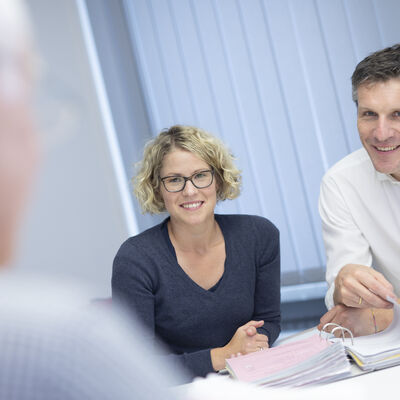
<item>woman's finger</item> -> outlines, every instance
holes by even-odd
[[[263,320],[255,321],[256,320],[252,320],[243,325],[244,330],[250,327],[260,328],[259,327],[263,326],[264,322]]]
[[[245,331],[248,337],[249,336],[253,336],[257,334],[257,330],[254,326],[250,326],[246,328]]]

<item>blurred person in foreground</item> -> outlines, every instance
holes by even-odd
[[[126,303],[130,310],[144,321],[151,335],[165,343],[170,351],[168,359],[178,365],[182,365],[194,376],[202,376],[225,368],[225,359],[239,354],[245,354],[266,349],[273,344],[280,332],[280,250],[278,229],[266,218],[249,215],[221,215],[214,213],[217,202],[239,196],[240,173],[234,164],[232,155],[221,141],[204,130],[192,126],[176,125],[163,131],[146,146],[140,170],[135,179],[135,193],[144,211],[155,213],[167,211],[168,215],[163,222],[128,240],[121,246],[114,260],[112,284],[113,297]]]
[[[147,334],[136,323],[128,324],[117,314],[87,306],[85,293],[75,287],[61,286],[57,283],[7,273],[6,267],[11,261],[17,238],[18,226],[20,222],[33,173],[36,169],[37,149],[31,101],[34,81],[33,64],[34,58],[24,4],[16,0],[0,0],[0,267],[0,382],[0,398],[9,400],[84,399],[105,399],[114,400],[171,398],[166,386],[178,382],[161,360],[154,361],[147,351],[145,338]]]
[[[322,221],[323,235],[327,257],[327,279],[329,287],[325,300],[329,310],[321,319],[320,330],[327,322],[333,322],[350,329],[355,336],[373,334],[385,329],[391,323],[393,316],[393,305],[386,298],[396,299],[400,291],[400,90],[400,43],[371,54],[358,64],[352,76],[353,99],[357,108],[357,126],[363,147],[347,156],[331,168],[324,177],[321,186],[319,208]]]

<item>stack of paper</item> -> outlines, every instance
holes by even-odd
[[[226,367],[232,376],[237,379],[246,382],[269,386],[284,386],[293,387],[302,386],[314,383],[325,383],[350,376],[350,364],[347,358],[342,342],[331,343],[318,335],[314,335],[306,339],[300,340],[262,351],[226,360]]]
[[[400,306],[396,303],[392,301],[394,305],[393,312],[393,319],[391,325],[385,330],[373,335],[353,338],[353,345],[346,338],[345,348],[347,352],[354,360],[361,369],[369,371],[383,368],[395,365],[400,364]]]

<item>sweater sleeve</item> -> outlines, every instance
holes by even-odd
[[[150,341],[155,342],[158,340],[155,334],[155,293],[158,287],[158,278],[156,268],[151,268],[151,262],[141,250],[125,242],[121,247],[116,256],[113,263],[112,286],[112,295],[113,299],[123,306],[133,318],[138,317],[143,323],[147,329]],[[164,348],[165,352],[161,357],[166,358],[168,363],[179,370],[183,367],[191,379],[197,376],[205,376],[213,370],[210,353],[210,349],[205,349],[195,352],[179,354],[168,354],[168,350],[163,343],[158,343],[158,347]]]
[[[157,277],[154,271],[146,267],[146,257],[137,248],[127,243],[123,243],[114,260],[112,278],[112,293],[113,301],[117,301],[123,305],[129,313],[136,314],[139,318],[153,335],[155,330],[154,317],[155,298],[154,294],[157,283]]]
[[[268,221],[268,225],[264,224],[258,227],[258,235],[259,241],[258,249],[257,272],[253,320],[264,320],[264,325],[257,331],[268,336],[270,347],[279,335],[281,329],[280,326],[281,317],[280,312],[280,251],[279,232],[277,228]]]
[[[176,365],[180,368],[184,368],[191,379],[198,377],[204,377],[208,374],[215,371],[212,366],[211,357],[210,353],[211,349],[205,349],[191,353],[175,354],[166,354],[167,362],[171,365]]]

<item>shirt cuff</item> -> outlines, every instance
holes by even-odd
[[[328,310],[329,310],[335,306],[333,298],[333,295],[335,290],[335,286],[334,281],[330,286],[325,296],[325,304]]]

